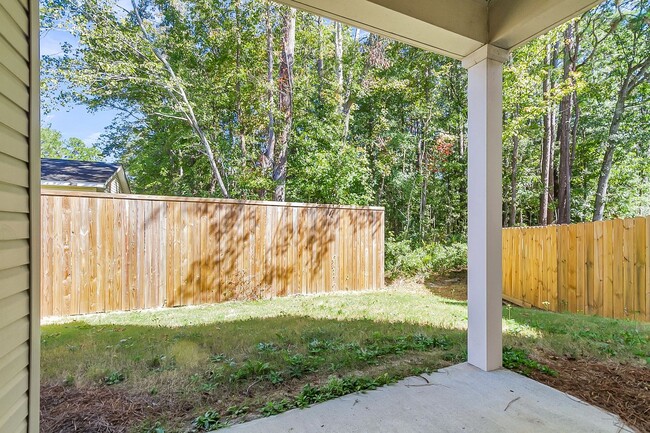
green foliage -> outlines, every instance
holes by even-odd
[[[518,372],[527,376],[530,376],[531,372],[535,370],[551,376],[557,376],[557,372],[542,364],[534,360],[530,359],[526,352],[523,350],[510,347],[504,347],[503,352],[503,365],[504,367]]]
[[[443,273],[465,269],[467,265],[467,247],[465,243],[454,243],[447,245],[437,243],[421,246],[407,240],[392,240],[388,238],[385,242],[385,270],[388,278],[407,277],[418,275],[425,275]]]
[[[98,161],[102,159],[102,153],[98,148],[88,146],[80,139],[74,137],[64,140],[61,133],[48,127],[43,127],[41,130],[41,158],[65,159],[69,159],[85,161]]]
[[[389,374],[385,374],[377,377],[358,376],[330,377],[324,385],[318,386],[308,384],[303,387],[299,394],[292,399],[283,399],[279,401],[272,401],[268,402],[262,407],[261,412],[264,416],[269,416],[278,414],[294,408],[304,408],[314,404],[352,393],[370,390],[395,382],[397,379]]]
[[[185,116],[190,105],[221,170],[231,197],[247,199],[270,199],[276,184],[272,174],[260,164],[269,134],[269,114],[273,114],[277,132],[284,122],[277,108],[278,88],[268,84],[266,33],[267,3],[260,0],[233,2],[191,0],[179,5],[170,1],[138,2],[144,32],[131,8],[115,7],[116,0],[45,0],[42,7],[42,28],[68,31],[80,43],[63,47],[61,55],[43,58],[43,90],[45,111],[75,102],[93,109],[110,108],[121,112],[101,138],[104,152],[126,165],[134,192],[199,196],[218,196],[200,136]],[[333,23],[299,11],[297,18],[293,92],[293,120],[287,157],[287,199],[293,201],[385,206],[386,229],[398,239],[387,243],[388,274],[395,275],[445,271],[464,267],[462,247],[454,244],[466,240],[467,212],[467,73],[457,61],[343,26],[343,88],[337,83]],[[648,63],[650,56],[648,0],[608,0],[579,19],[576,32],[579,39],[577,72],[564,77],[563,28],[556,29],[514,51],[504,70],[503,225],[534,225],[539,223],[541,146],[544,139],[543,119],[547,111],[557,120],[561,98],[575,93],[579,114],[569,122],[575,141],[572,151],[572,221],[590,220],[606,149],[613,148],[613,164],[609,178],[605,212],[607,218],[650,214],[650,131]],[[72,139],[64,143],[55,131],[44,129],[43,156],[95,159],[102,155]],[[282,6],[267,6],[272,36],[272,76],[276,80],[281,49]],[[638,83],[624,99],[624,108],[616,134],[611,128],[618,97],[631,73]],[[556,217],[557,190],[550,201],[552,220]],[[560,155],[553,151],[552,172],[557,173]],[[157,56],[156,51],[167,60],[175,78]],[[544,91],[544,80],[552,81],[552,88]],[[177,96],[184,90],[188,103]]]
[[[261,412],[263,416],[270,416],[278,414],[286,411],[293,408],[292,402],[287,399],[283,399],[279,401],[270,401],[265,404],[262,408],[260,412]]]
[[[235,371],[231,376],[232,380],[239,381],[251,378],[259,378],[264,377],[268,375],[273,371],[268,363],[256,360],[247,360],[242,367]]]
[[[206,432],[214,430],[220,426],[220,422],[221,416],[217,411],[210,410],[199,416],[194,420],[193,424],[196,430],[200,432]]]
[[[108,374],[108,375],[104,377],[104,383],[107,385],[114,385],[123,382],[126,378],[126,377],[123,372],[117,371],[113,371]]]
[[[347,376],[342,378],[334,377],[329,378],[326,384],[322,386],[305,385],[295,399],[295,406],[301,408],[309,406],[313,404],[325,401],[351,393],[372,390],[385,385],[396,382],[396,379],[387,374],[374,378],[369,377]]]

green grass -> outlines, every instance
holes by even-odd
[[[150,311],[85,316],[65,323],[48,324],[42,327],[42,382],[80,388],[107,387],[131,394],[145,394],[184,410],[165,412],[132,427],[132,431],[203,431],[252,417],[272,415],[294,407],[301,407],[351,392],[373,388],[410,376],[466,360],[466,302],[442,298],[417,285],[406,285],[379,292],[334,294]],[[504,341],[507,366],[523,373],[532,368],[544,371],[544,366],[531,360],[527,355],[539,350],[576,357],[613,358],[620,362],[647,363],[650,356],[649,327],[640,323],[505,307],[504,312]]]

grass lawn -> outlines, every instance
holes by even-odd
[[[351,392],[378,387],[410,375],[431,371],[466,360],[466,302],[448,294],[463,291],[462,283],[448,283],[442,292],[417,283],[396,284],[380,292],[344,293],[141,312],[117,313],[79,317],[69,321],[42,325],[42,431],[163,432],[209,431],[221,426],[308,405]],[[647,373],[650,354],[650,326],[632,322],[504,307],[504,362],[507,367],[539,379],[547,376],[549,382],[564,380],[565,362],[587,362],[584,369],[591,372],[596,365],[633,369],[635,377]]]

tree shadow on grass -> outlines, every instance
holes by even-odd
[[[257,416],[268,401],[294,400],[304,387],[322,385],[332,378],[361,377],[381,384],[464,361],[466,340],[465,331],[403,322],[383,322],[363,319],[357,320],[317,319],[309,316],[284,316],[215,322],[199,325],[168,327],[163,323],[148,325],[103,324],[96,325],[81,321],[42,327],[42,376],[44,396],[42,408],[42,432],[69,431],[80,426],[89,431],[115,432],[159,422],[173,429],[190,425],[195,418],[208,410],[216,410],[222,417],[242,420]],[[107,404],[97,395],[110,395],[111,405]],[[132,414],[127,418],[118,416],[120,411]],[[66,417],[55,416],[65,411]],[[110,377],[119,378],[112,384]]]

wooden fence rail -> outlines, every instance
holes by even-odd
[[[61,316],[87,313],[221,302],[236,299],[252,299],[287,295],[381,288],[384,283],[384,208],[183,198],[44,191],[42,195],[42,225],[41,316]]]
[[[533,306],[554,311],[565,311],[592,314],[607,317],[650,321],[650,217],[555,226],[504,229],[502,234],[503,244],[503,298],[519,305]]]

